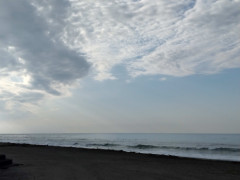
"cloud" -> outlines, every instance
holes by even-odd
[[[157,1],[151,0],[137,0],[93,1],[86,1],[70,0],[71,5],[69,17],[67,20],[68,25],[64,30],[61,37],[65,44],[74,50],[86,53],[88,61],[92,63],[96,74],[95,79],[100,80],[117,78],[111,68],[120,64],[125,65],[130,76],[135,77],[143,75],[160,75],[185,76],[195,74],[212,74],[228,68],[240,68],[240,63],[239,59],[240,53],[240,39],[238,31],[240,27],[240,15],[239,10],[240,4],[240,0],[189,0],[169,1],[161,0]]]
[[[162,77],[158,80],[162,81],[166,81],[168,79],[166,77]]]
[[[186,76],[196,74],[212,74],[228,68],[240,68],[240,40],[239,33],[240,25],[239,0],[168,0],[115,0],[111,1],[105,0],[90,0],[86,1],[74,0],[17,0],[0,1],[0,94],[1,101],[9,107],[19,103],[36,102],[47,96],[63,96],[82,78],[88,74],[91,65],[91,72],[96,80],[116,79],[113,68],[119,65],[124,66],[132,78],[145,75],[178,76]]]
[[[65,94],[67,89],[79,79],[85,76],[88,72],[90,66],[83,54],[69,49],[68,47],[64,46],[58,37],[64,27],[64,24],[62,18],[66,16],[68,1],[41,1],[42,8],[36,1],[17,0],[19,1],[10,0],[8,1],[0,1],[0,22],[1,26],[0,31],[0,86],[1,101],[4,101],[8,108],[12,104],[37,101],[48,95],[60,96]]]

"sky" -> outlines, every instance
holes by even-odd
[[[0,0],[0,133],[240,133],[240,0],[101,0]]]

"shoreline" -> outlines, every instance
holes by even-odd
[[[147,155],[151,156],[162,157],[169,157],[173,158],[188,159],[202,160],[213,161],[229,162],[233,162],[240,163],[240,161],[236,160],[232,160],[218,159],[210,159],[206,158],[190,157],[182,156],[172,155],[158,154],[146,153],[130,151],[118,150],[110,149],[98,148],[94,148],[80,147],[66,146],[42,145],[37,144],[21,143],[2,142],[0,142],[0,143],[0,147],[3,146],[17,146],[32,147],[30,146],[37,147],[53,147],[66,148],[70,148],[82,150],[93,150],[100,151],[117,152],[129,153],[138,154]]]
[[[14,180],[13,176],[17,179],[67,179],[148,179],[240,179],[240,162],[236,161],[232,161],[214,160],[162,155],[148,154],[112,150],[102,149],[93,149],[69,147],[65,147],[42,145],[21,144],[11,143],[0,143],[0,154],[4,154],[11,159],[17,164],[22,164],[19,166],[14,166],[0,171],[0,179],[9,180]]]

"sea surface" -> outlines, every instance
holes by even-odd
[[[152,154],[169,155],[184,157],[188,157],[208,159],[226,160],[235,161],[240,161],[240,134],[164,134],[160,133],[154,134],[145,134],[140,133],[126,134],[118,133],[114,134],[94,134],[78,133],[76,134],[0,134],[0,142],[23,143],[30,144],[45,145],[58,146],[82,148],[97,149],[101,149],[122,150],[128,152],[148,153]]]

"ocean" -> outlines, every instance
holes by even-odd
[[[170,155],[184,157],[189,157],[205,159],[225,160],[234,161],[240,161],[240,134],[168,134],[156,133],[152,134],[138,133],[123,133],[101,134],[75,133],[77,134],[0,134],[0,142],[23,143],[29,144],[57,146],[81,148],[98,149],[123,150],[123,151],[130,152],[165,155]]]

